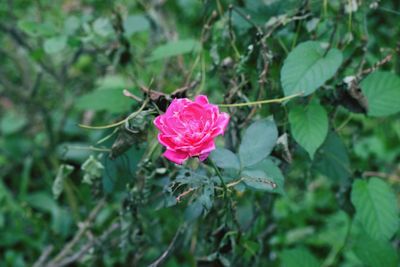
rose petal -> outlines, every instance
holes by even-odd
[[[199,95],[195,98],[195,102],[199,104],[204,105],[209,103],[208,100],[207,96],[203,95]]]
[[[200,154],[209,153],[216,148],[215,144],[213,139],[211,139],[208,143],[203,146]]]
[[[206,140],[202,143],[196,147],[194,146],[187,150],[185,151],[188,151],[190,156],[197,156],[201,155],[205,153],[208,153],[215,149],[216,147],[213,139],[208,139],[210,140]]]
[[[183,162],[189,158],[189,155],[187,153],[183,152],[168,150],[162,155],[165,157],[169,160],[174,162],[178,164],[183,164]]]
[[[162,119],[163,115],[160,115],[156,117],[153,122],[156,127],[160,130],[164,129],[163,128],[163,126]]]
[[[200,161],[205,161],[203,160],[207,159],[208,155],[209,157],[210,152],[207,152],[209,153],[205,153],[200,155],[199,156]]]
[[[168,149],[171,150],[175,150],[176,146],[176,144],[171,140],[172,139],[168,137],[163,134],[158,134],[157,137],[159,142]]]
[[[219,115],[216,125],[219,127],[221,127],[224,132],[229,122],[230,117],[229,116],[227,113],[223,112],[222,111]]]

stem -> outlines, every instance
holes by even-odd
[[[100,129],[104,129],[116,127],[125,123],[131,119],[135,118],[140,112],[144,109],[148,102],[148,99],[146,99],[143,103],[141,107],[136,111],[130,114],[129,116],[122,120],[118,122],[112,124],[100,126],[92,126],[80,124],[78,124],[79,127],[87,129],[93,129],[95,130]]]
[[[222,174],[220,172],[218,168],[214,162],[211,158],[208,158],[209,161],[216,172],[216,173],[219,178],[224,190],[224,198],[226,197],[227,189],[227,187],[224,181],[223,180]]]
[[[104,148],[100,148],[92,146],[67,146],[67,149],[85,150],[88,150],[100,152],[110,152],[111,150],[112,149]]]
[[[217,106],[222,107],[238,107],[256,105],[262,104],[277,103],[281,103],[287,100],[303,95],[303,93],[297,93],[299,94],[295,94],[281,98],[275,99],[262,100],[258,101],[242,103],[230,104],[220,104]]]

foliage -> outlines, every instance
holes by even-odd
[[[348,0],[316,1],[298,0],[276,1],[241,0],[115,1],[77,0],[49,1],[6,0],[0,2],[0,175],[0,266],[319,266],[374,267],[399,265],[400,115],[400,54],[399,1]],[[217,147],[203,163],[194,157],[182,165],[175,165],[162,157],[163,149],[158,142],[153,120],[168,107],[173,98],[193,98],[202,93],[232,117],[223,137],[216,139]]]

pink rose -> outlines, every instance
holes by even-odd
[[[206,159],[210,153],[215,147],[214,138],[219,135],[223,134],[229,122],[229,115],[223,112],[219,112],[218,106],[209,103],[207,97],[203,95],[198,95],[193,102],[186,98],[178,99],[174,99],[166,111],[167,112],[155,118],[154,123],[159,130],[158,138],[159,142],[167,148],[166,152],[163,155],[168,159],[178,164],[181,164],[190,157],[198,156],[202,161]]]

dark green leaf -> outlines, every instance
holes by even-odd
[[[313,163],[313,168],[314,168],[334,181],[341,182],[345,181],[351,176],[350,161],[346,149],[342,141],[336,133],[332,132],[328,134],[328,136],[323,145],[315,157]]]
[[[271,152],[276,143],[278,136],[278,131],[274,121],[271,119],[263,119],[255,122],[248,127],[245,131],[239,149],[239,156],[241,163],[242,167],[245,167],[253,165],[261,161],[267,157]]]
[[[244,170],[241,177],[243,181],[248,187],[259,190],[266,191],[272,191],[276,186],[275,182],[274,182],[272,177],[267,176],[267,175],[264,171],[260,170]]]
[[[272,192],[276,192],[282,194],[284,193],[284,177],[280,169],[277,167],[273,161],[269,159],[266,159],[248,168],[243,171],[243,176],[248,177],[243,180],[247,185],[257,189],[264,190]],[[258,178],[263,178],[260,180],[256,179]],[[276,185],[273,186],[271,182]]]
[[[234,153],[227,149],[223,148],[216,148],[210,155],[211,159],[214,161],[217,166],[223,169],[231,169],[240,170],[240,163],[238,157]]]

